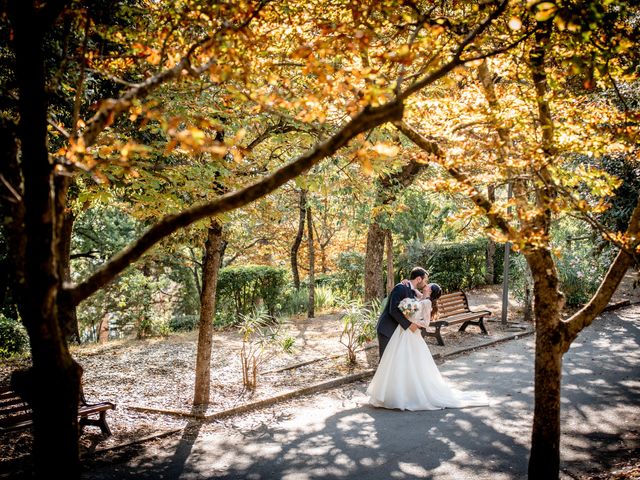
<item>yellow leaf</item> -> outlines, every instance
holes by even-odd
[[[553,17],[557,10],[557,6],[551,2],[540,2],[536,7],[535,19],[540,22],[545,21]]]
[[[382,156],[390,157],[394,157],[398,155],[399,150],[398,146],[381,143],[378,143],[371,148],[371,150],[377,153]]]
[[[361,157],[360,162],[364,174],[365,174],[369,176],[372,176],[374,172],[373,171],[373,167],[370,159],[366,157]]]

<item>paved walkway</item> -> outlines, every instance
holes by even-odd
[[[264,409],[263,421],[244,423],[240,417],[234,423],[236,427],[195,424],[181,435],[155,440],[124,451],[107,453],[86,464],[84,479],[179,479],[184,480],[213,478],[246,479],[328,479],[332,478],[498,480],[524,479],[526,474],[533,404],[533,337],[529,336],[448,359],[440,367],[446,378],[459,389],[486,391],[494,400],[490,407],[424,412],[403,412],[372,408],[366,404],[365,381]],[[562,404],[562,479],[583,478],[586,472],[608,469],[617,460],[639,456],[640,436],[640,306],[634,305],[605,314],[581,334],[565,357]]]

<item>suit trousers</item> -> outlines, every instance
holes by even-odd
[[[377,335],[379,347],[379,359],[381,359],[383,355],[385,349],[390,340],[390,338],[385,336],[378,332]]]

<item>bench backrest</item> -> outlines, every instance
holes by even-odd
[[[19,423],[31,418],[31,407],[15,392],[8,388],[4,387],[0,389],[0,427],[7,425]]]
[[[442,295],[437,301],[439,316],[438,318],[441,319],[469,311],[468,301],[465,293],[461,291],[451,293]]]

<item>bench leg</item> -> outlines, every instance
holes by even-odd
[[[100,418],[98,422],[98,426],[100,427],[102,433],[106,436],[111,436],[112,434],[108,425],[106,421],[106,411],[102,411],[101,413],[100,411]]]
[[[467,321],[463,323],[459,329],[459,331],[463,332],[466,331],[467,326],[470,325],[478,326],[484,335],[488,335],[488,332],[484,324],[484,320],[485,319],[481,318],[477,321]]]
[[[99,414],[99,419],[91,419],[86,417],[82,417],[79,422],[80,426],[80,430],[81,434],[86,425],[96,426],[100,428],[102,433],[106,436],[111,436],[112,432],[110,430],[106,421],[106,411],[101,411]]]
[[[436,330],[435,332],[429,332],[424,329],[421,329],[421,334],[425,342],[427,337],[435,337],[439,346],[444,346],[444,342],[441,335],[440,330],[441,326],[437,326],[433,328],[437,329]]]
[[[486,328],[485,329],[484,320],[483,318],[480,318],[478,323],[481,330],[484,335],[488,335],[488,332]]]

